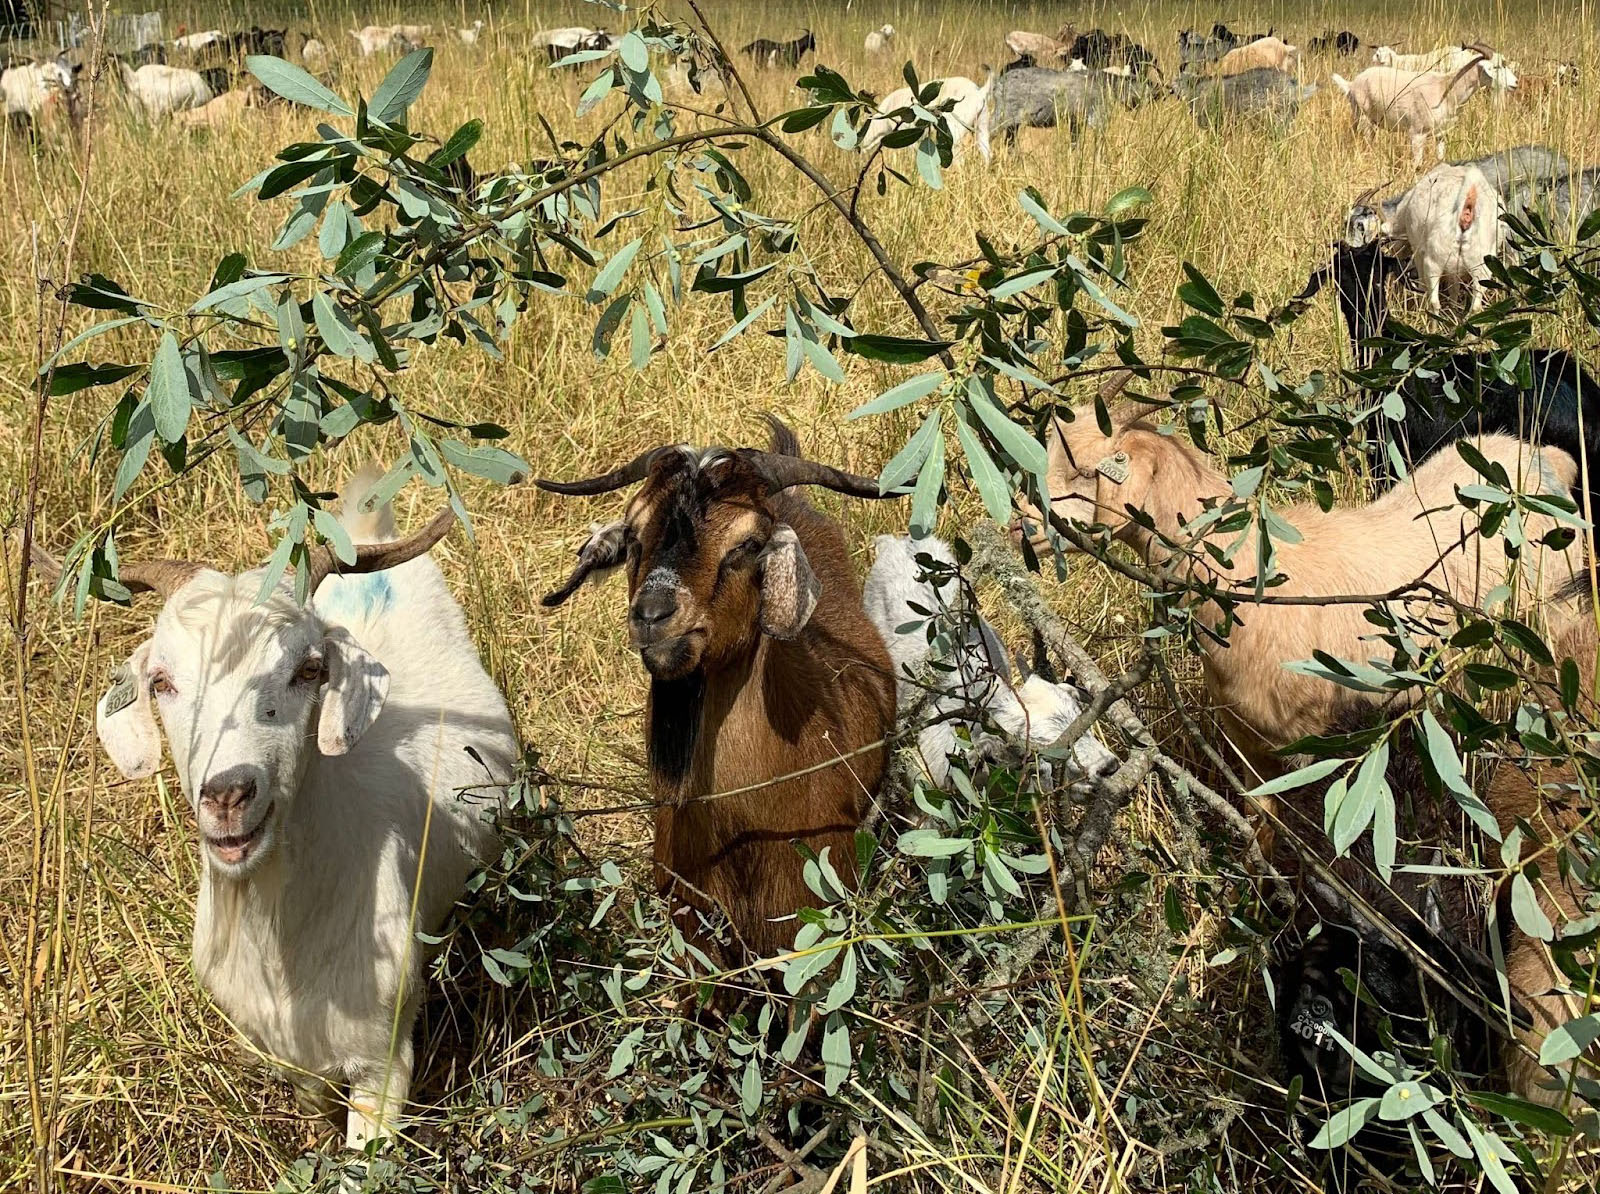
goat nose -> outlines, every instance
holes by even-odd
[[[253,799],[256,793],[256,785],[254,779],[245,781],[209,781],[203,784],[200,793],[200,801],[202,805],[224,812],[243,806]]]
[[[633,602],[632,617],[643,629],[655,629],[672,617],[678,611],[678,602],[675,593],[665,588],[652,588],[640,593]]]

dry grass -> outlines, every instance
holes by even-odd
[[[54,1120],[57,1171],[107,1175],[70,1184],[115,1189],[198,1189],[218,1169],[242,1187],[268,1186],[308,1138],[280,1087],[242,1059],[190,974],[186,952],[197,863],[185,802],[167,782],[121,783],[93,742],[91,700],[149,622],[150,610],[99,609],[79,624],[32,596],[28,722],[38,773],[24,781],[16,676],[4,686],[0,781],[0,1189],[20,1187],[32,1164],[29,1089],[41,1091]],[[1131,182],[1151,185],[1157,204],[1132,260],[1145,349],[1156,350],[1184,259],[1231,287],[1277,298],[1297,290],[1322,254],[1353,192],[1409,171],[1402,140],[1355,141],[1342,100],[1325,87],[1286,135],[1204,135],[1172,101],[1117,118],[1109,134],[1076,146],[1055,132],[1034,134],[987,169],[975,155],[948,173],[942,193],[898,188],[864,198],[861,211],[898,261],[968,257],[977,230],[1002,240],[1032,235],[1014,196],[1032,183],[1057,211],[1094,207]],[[577,297],[540,302],[519,324],[502,364],[449,344],[421,352],[401,383],[412,406],[499,421],[542,476],[595,472],[656,442],[750,442],[766,408],[791,421],[815,457],[875,473],[908,428],[894,418],[845,425],[842,415],[890,384],[892,370],[857,362],[841,387],[807,375],[785,387],[780,342],[752,334],[709,356],[726,312],[697,297],[675,315],[671,340],[642,373],[589,351],[596,310]],[[35,156],[13,139],[0,148],[0,247],[0,513],[10,525],[25,487],[39,329],[38,280],[69,220],[81,170],[89,170],[88,203],[76,248],[75,271],[102,271],[155,303],[181,309],[202,291],[218,258],[237,249],[262,266],[284,207],[226,196],[312,121],[296,114],[257,114],[213,135],[138,129],[114,106],[98,117],[88,161],[55,147]],[[561,581],[585,526],[613,503],[555,499],[531,489],[471,487],[477,545],[456,536],[440,553],[524,734],[557,773],[634,788],[643,674],[625,650],[616,591],[590,588],[552,615],[533,599]],[[1579,161],[1600,161],[1600,63],[1587,4],[1237,4],[1221,16],[1302,40],[1332,25],[1405,40],[1409,50],[1470,33],[1530,66],[1555,55],[1580,59],[1582,88],[1499,105],[1477,99],[1450,139],[1453,154],[1543,140]],[[823,60],[882,93],[899,84],[897,62],[913,57],[924,78],[1000,62],[1007,28],[1052,28],[1060,18],[1035,10],[948,3],[752,6],[719,1],[710,15],[731,45],[809,25],[819,34]],[[542,114],[560,133],[593,134],[599,118],[573,119],[580,81],[555,78],[520,43],[529,28],[598,19],[577,4],[555,10],[507,8],[485,32],[478,54],[446,44],[412,123],[442,134],[472,115],[487,125],[475,162],[484,169],[537,154]],[[263,559],[269,540],[263,514],[239,494],[229,463],[219,462],[138,502],[123,519],[123,549],[211,559],[238,569]],[[44,431],[41,528],[56,547],[107,513],[111,470],[90,465],[83,447],[112,401],[106,390],[53,401]],[[802,241],[838,294],[859,291],[857,324],[908,332],[903,313],[835,216],[768,159],[749,157],[759,208],[804,217]],[[1140,626],[1132,591],[1081,568],[1059,602],[1092,651],[1114,657]],[[1172,57],[1175,30],[1219,15],[1188,3],[1082,11]],[[1301,323],[1282,363],[1291,375],[1337,366],[1344,335],[1326,306]],[[472,1075],[482,1081],[515,1073],[529,1045],[503,1052],[529,1025],[497,1023]],[[342,52],[355,44],[342,30],[394,14],[331,12],[316,6],[292,25],[314,28]],[[18,1008],[22,983],[36,992],[42,1074],[25,1074]],[[853,543],[901,525],[905,511],[877,505],[848,510]],[[816,131],[803,147],[836,180],[853,179],[852,161]],[[1128,830],[1138,841],[1161,842],[1171,831],[1164,808],[1137,807]],[[168,28],[267,24],[258,10],[243,17],[168,11]],[[756,76],[757,101],[770,113],[799,102],[780,73]],[[901,31],[894,57],[868,61],[860,39],[886,19]],[[648,838],[643,822],[613,818],[601,834],[623,856]],[[149,343],[118,333],[96,342],[95,359],[138,359]],[[344,61],[341,91],[371,90],[385,64]],[[614,208],[648,203],[637,171],[609,195]],[[1094,1188],[1110,1188],[1088,1132],[1083,1175]],[[405,524],[426,514],[416,487],[402,497]],[[467,25],[476,13],[439,9],[438,20]],[[378,434],[367,443],[381,457],[401,449]],[[348,455],[325,466],[329,480],[353,466]],[[961,494],[959,516],[975,517],[977,501]],[[8,537],[8,577],[15,577],[15,536]]]

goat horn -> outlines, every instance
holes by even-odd
[[[772,453],[755,449],[739,449],[736,454],[749,464],[768,484],[770,494],[801,485],[815,485],[851,496],[872,499],[901,497],[900,493],[881,493],[877,479],[847,472],[803,457]]]
[[[1098,397],[1108,404],[1116,398],[1135,376],[1131,369],[1121,369],[1108,375],[1098,389]]]
[[[308,559],[309,583],[307,593],[314,593],[330,574],[362,574],[386,570],[425,554],[447,534],[456,519],[455,511],[447,505],[422,529],[403,539],[360,545],[355,548],[356,560],[350,564],[344,564],[327,544],[321,544],[311,549]]]
[[[191,561],[161,558],[123,563],[118,568],[118,580],[130,593],[155,592],[165,600],[206,567]],[[64,571],[64,565],[36,542],[32,544],[31,557],[34,567],[53,585],[58,583]]]
[[[669,449],[657,447],[641,453],[626,465],[600,476],[569,482],[562,482],[536,478],[535,485],[542,490],[566,496],[591,496],[614,491],[636,483],[644,479],[658,454]]]

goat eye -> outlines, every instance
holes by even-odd
[[[304,661],[297,670],[294,678],[297,683],[314,683],[320,681],[323,675],[324,665],[322,659],[318,657],[311,657]]]
[[[148,687],[149,693],[154,696],[171,695],[175,690],[169,676],[163,672],[158,672],[151,676]]]

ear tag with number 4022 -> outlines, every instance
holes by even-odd
[[[136,680],[129,668],[124,664],[114,673],[113,682],[103,698],[103,715],[107,717],[113,716],[134,703],[137,695]]]

